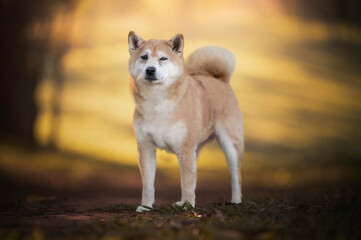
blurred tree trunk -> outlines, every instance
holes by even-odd
[[[312,1],[296,0],[280,0],[286,9],[292,14],[311,19],[315,19],[327,22],[334,22],[347,24],[352,25],[358,28],[361,28],[361,16],[360,12],[361,6],[361,0],[316,0]]]
[[[51,18],[56,8],[56,5],[63,4],[72,5],[73,0],[61,0],[57,1],[37,0],[28,1],[16,0],[0,0],[0,50],[1,54],[0,65],[0,130],[1,134],[15,136],[29,142],[34,143],[34,123],[37,112],[34,94],[37,85],[41,79],[45,57],[49,44],[51,29]]]

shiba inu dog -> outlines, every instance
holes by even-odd
[[[224,151],[231,175],[232,193],[232,203],[242,203],[240,166],[244,150],[243,125],[242,115],[238,107],[237,99],[229,83],[235,67],[235,60],[233,54],[229,51],[220,47],[212,46],[201,48],[192,53],[185,64],[183,58],[184,39],[182,34],[178,34],[169,40],[144,40],[132,30],[128,36],[130,57],[129,62],[130,84],[136,107],[134,114],[134,125],[138,147],[139,163],[143,188],[141,206],[137,207],[137,212],[147,211],[154,204],[154,184],[156,168],[156,148],[160,148],[177,155],[181,171],[181,200],[175,204],[181,205],[187,201],[194,207],[195,203],[196,174],[197,170],[197,157],[203,145],[209,140],[215,137]]]

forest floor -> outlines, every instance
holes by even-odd
[[[224,170],[214,171],[198,170],[199,182],[197,189],[197,207],[184,209],[172,206],[173,202],[179,200],[180,192],[178,180],[170,179],[166,169],[160,169],[157,174],[156,187],[156,205],[152,212],[138,214],[134,211],[140,202],[141,190],[139,173],[136,166],[129,166],[53,151],[2,144],[0,154],[0,178],[1,187],[0,216],[0,239],[308,239],[361,239],[360,213],[361,205],[361,165],[356,161],[330,162],[326,164],[312,164],[307,171],[317,172],[321,176],[330,169],[338,169],[342,174],[325,182],[318,181],[281,185],[273,185],[260,180],[259,184],[247,184],[248,174],[245,168],[244,173],[243,203],[238,205],[229,203],[230,195],[229,174]],[[289,168],[289,175],[297,175],[300,170],[296,168]],[[274,170],[259,168],[260,173]]]

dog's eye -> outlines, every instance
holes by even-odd
[[[161,57],[160,60],[160,61],[164,61],[169,59],[165,57]]]
[[[143,55],[142,54],[141,59],[146,60],[148,59],[148,56],[147,55]]]

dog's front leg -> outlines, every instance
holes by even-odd
[[[195,195],[197,167],[196,156],[195,150],[190,150],[186,149],[188,150],[183,151],[182,150],[180,154],[177,154],[179,163],[180,164],[181,178],[181,188],[182,194],[181,201],[177,202],[176,204],[180,206],[184,204],[187,200],[194,208],[195,204]]]
[[[154,202],[154,184],[156,169],[156,146],[150,141],[142,141],[138,143],[138,153],[139,157],[138,162],[141,175],[143,191],[142,189],[142,200],[141,205],[135,210],[138,212],[148,211],[151,210],[142,206],[152,207]]]

